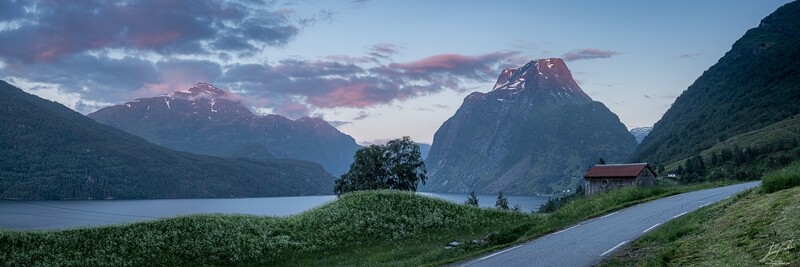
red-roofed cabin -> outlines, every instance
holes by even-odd
[[[648,164],[644,163],[635,163],[631,164],[617,164],[595,165],[588,171],[584,177],[585,181],[585,193],[588,195],[624,187],[633,186],[650,186],[655,184],[655,180],[656,174]]]

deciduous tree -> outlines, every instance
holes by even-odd
[[[372,145],[358,150],[354,157],[354,161],[351,165],[349,171],[336,180],[334,191],[337,195],[353,191],[364,190],[389,189],[415,191],[420,183],[424,184],[427,178],[427,174],[418,145],[407,136],[389,141],[386,145]]]

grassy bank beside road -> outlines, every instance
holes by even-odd
[[[406,192],[390,191],[374,191],[346,194],[337,200],[301,214],[282,218],[235,215],[199,215],[117,226],[58,231],[30,232],[0,231],[0,265],[17,266],[50,265],[111,266],[166,265],[366,265],[399,266],[440,265],[465,259],[562,229],[583,220],[652,199],[719,185],[715,183],[691,186],[671,186],[620,190],[588,198],[580,198],[549,214],[536,214],[471,207]],[[459,245],[445,250],[446,244],[459,241]]]
[[[617,253],[602,265],[609,266],[800,266],[800,187],[796,186],[800,180],[800,165],[796,164],[783,169],[771,172],[765,176],[762,186],[717,204],[699,210],[672,221],[658,228]]]

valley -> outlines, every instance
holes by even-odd
[[[0,266],[721,266],[798,265],[794,235],[799,233],[800,121],[800,1],[792,0],[627,3],[473,2],[468,3],[359,1],[325,2],[291,1],[0,1]]]

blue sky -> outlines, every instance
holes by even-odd
[[[360,142],[373,142],[408,135],[417,141],[430,143],[437,128],[456,111],[465,96],[474,91],[488,92],[501,70],[538,58],[567,57],[573,75],[587,94],[611,108],[628,128],[655,124],[676,97],[709,67],[715,63],[746,30],[757,26],[761,19],[788,1],[502,1],[278,1],[262,3],[255,1],[121,1],[49,2],[0,0],[0,77],[32,93],[54,100],[83,113],[131,100],[181,90],[197,82],[209,82],[240,95],[247,105],[259,113],[276,113],[295,118],[302,116],[322,117]]]

